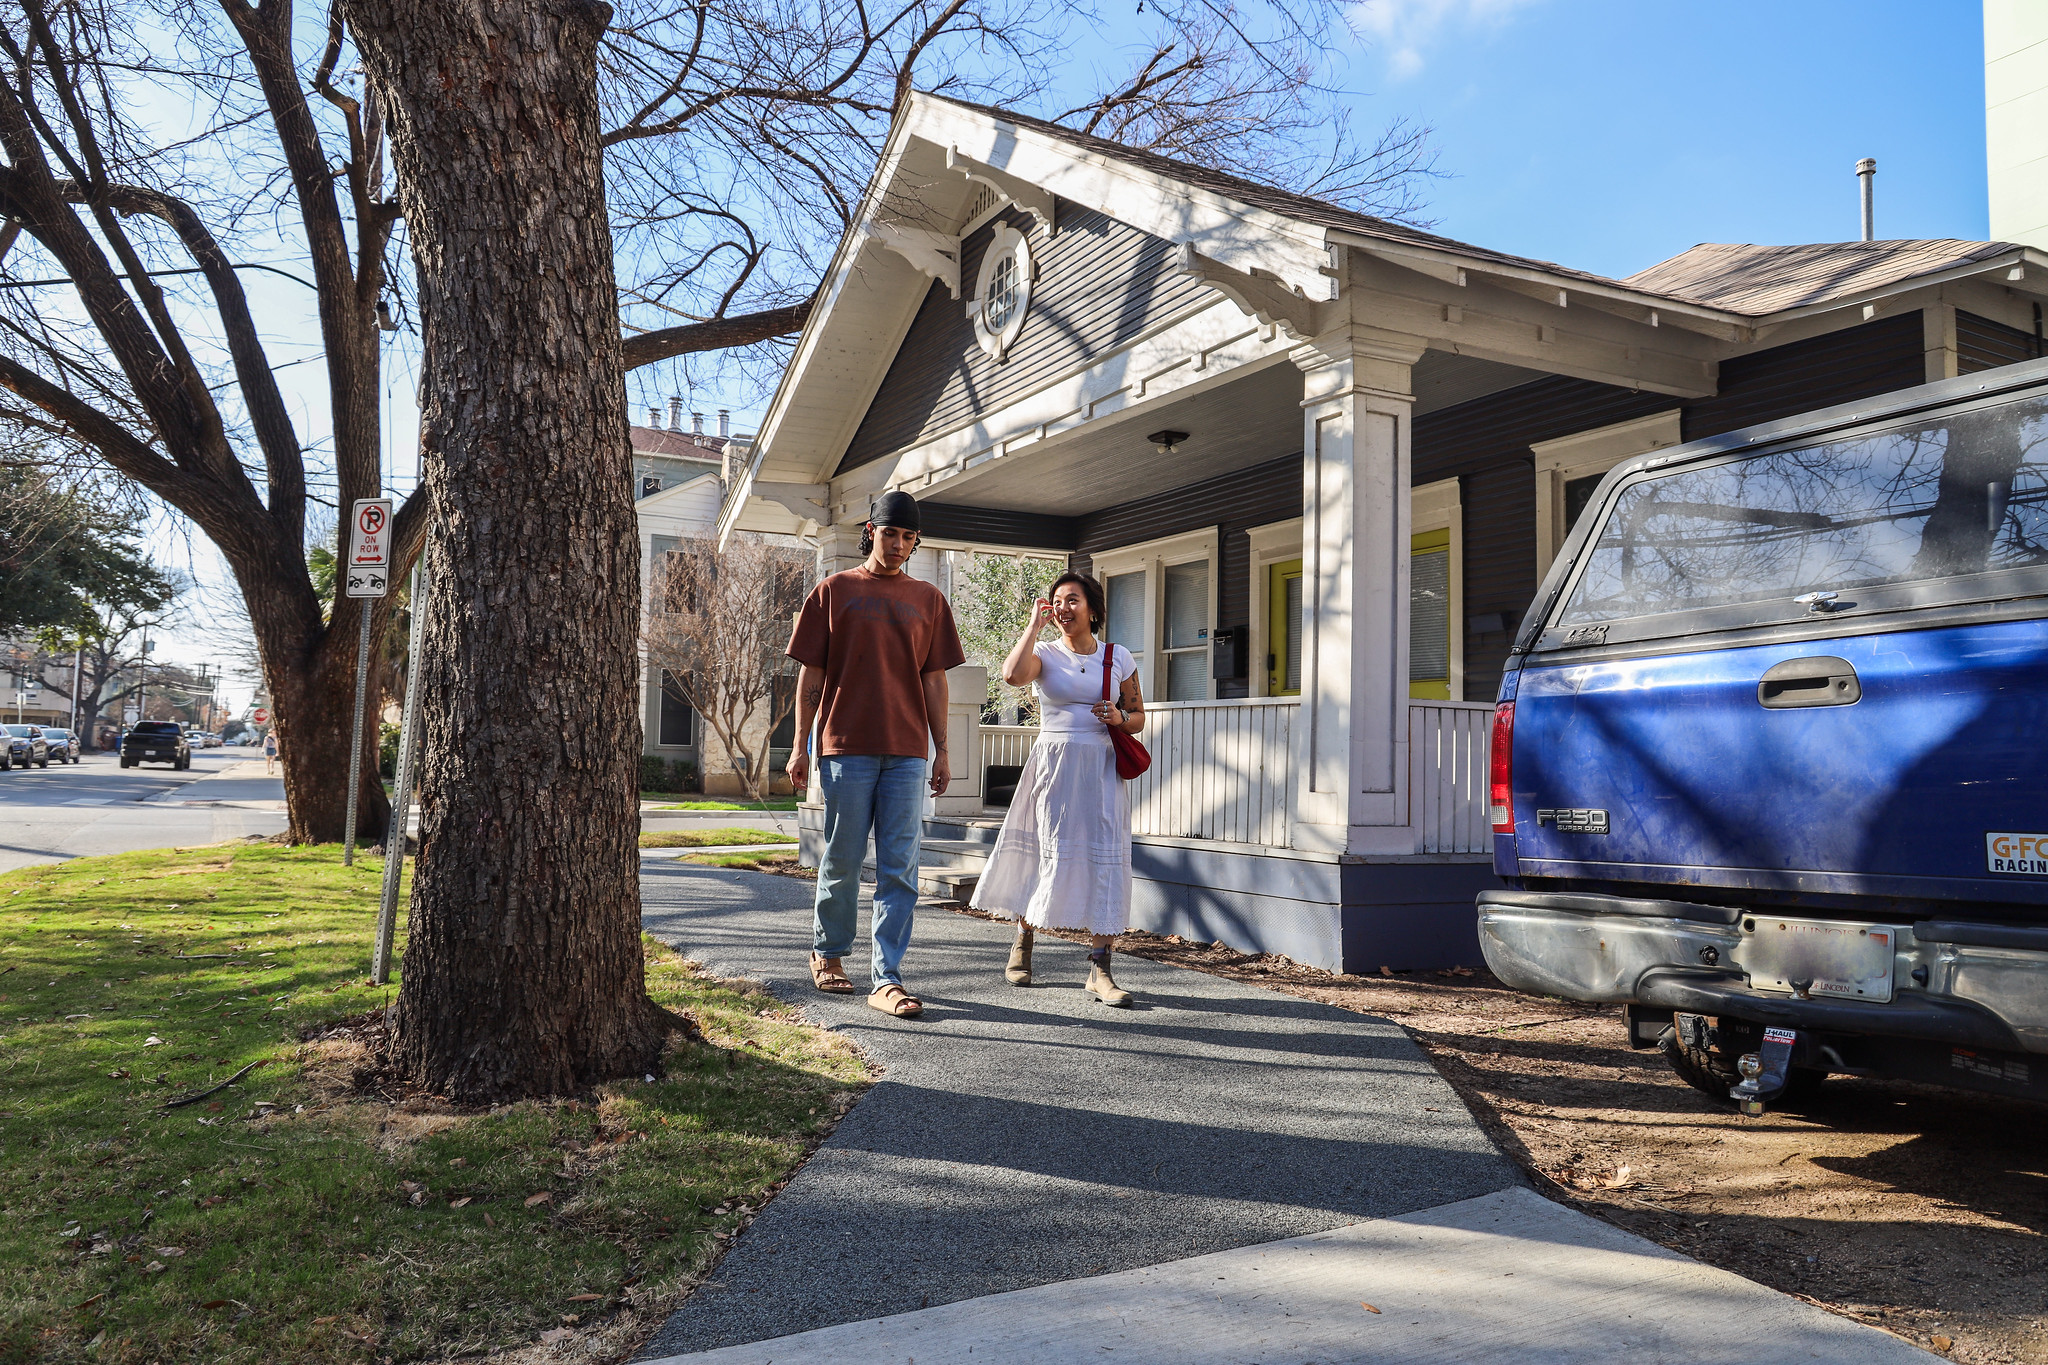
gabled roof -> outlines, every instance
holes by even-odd
[[[1290,219],[1360,237],[1449,252],[1475,260],[1530,269],[1601,284],[1620,283],[1609,278],[1544,261],[1497,252],[1301,194],[1260,184],[1222,171],[1138,149],[1026,115],[958,100],[944,99],[949,103],[1139,168]],[[924,96],[936,101],[944,97]]]
[[[2022,251],[2018,244],[1940,239],[1807,244],[1803,245],[1701,244],[1622,280],[1622,285],[1748,316],[1760,316],[1814,305]]]

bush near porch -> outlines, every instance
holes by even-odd
[[[342,868],[338,849],[239,844],[79,860],[0,876],[0,1361],[365,1362],[478,1352],[535,1340],[537,1333],[646,1330],[689,1289],[865,1084],[863,1063],[841,1039],[797,1024],[766,994],[711,979],[649,940],[649,992],[671,1009],[695,1013],[714,1045],[675,1053],[662,1080],[608,1085],[575,1100],[473,1111],[359,1095],[351,1086],[363,1045],[331,1026],[365,1019],[392,994],[365,981],[383,866],[373,857]],[[163,1100],[207,1088],[254,1062],[258,1068],[205,1102],[165,1112]]]

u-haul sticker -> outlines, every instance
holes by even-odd
[[[1990,832],[1986,834],[1987,869],[1994,873],[2048,876],[2048,834],[2033,833]]]

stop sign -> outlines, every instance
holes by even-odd
[[[269,714],[266,708],[259,707],[254,710],[252,714],[252,719],[255,724],[259,726],[267,724],[269,718]]]

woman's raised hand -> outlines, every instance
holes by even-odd
[[[1031,629],[1034,635],[1047,625],[1053,622],[1053,608],[1051,602],[1044,598],[1037,598],[1034,604],[1034,612]]]

